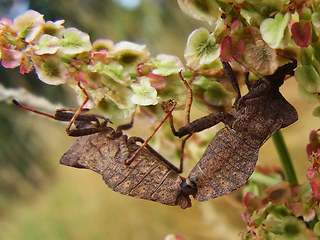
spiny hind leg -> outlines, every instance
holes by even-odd
[[[181,173],[180,169],[179,169],[169,161],[166,159],[159,153],[153,148],[148,144],[146,144],[145,147],[151,154],[157,156],[157,158],[161,161],[165,163],[171,168],[178,173]],[[136,144],[138,142],[144,144],[145,142],[142,138],[138,137],[130,137],[128,140],[128,145],[132,144]]]
[[[169,117],[176,106],[177,103],[173,100],[168,100],[173,103],[173,105],[171,109],[168,112],[167,111],[165,116],[158,125],[148,138],[144,142],[139,148],[126,162],[126,164],[130,164],[143,148],[146,147],[146,146],[155,134],[163,124]]]
[[[224,70],[225,73],[232,85],[237,94],[236,100],[235,101],[235,105],[241,97],[241,95],[239,85],[235,75],[229,63],[221,61],[223,66]]]
[[[85,99],[84,100],[80,106],[74,114],[69,122],[69,123],[66,128],[66,131],[69,136],[70,134],[70,130],[72,125],[76,120],[78,116],[81,112],[84,107],[89,100],[89,96],[85,89],[81,86],[80,82],[78,82],[78,86],[82,91],[85,95]]]

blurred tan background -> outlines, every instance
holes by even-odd
[[[241,210],[232,197],[228,196],[202,203],[193,201],[193,208],[184,211],[176,207],[170,207],[121,195],[108,189],[99,175],[93,172],[75,169],[59,165],[59,159],[75,140],[64,133],[65,125],[18,109],[6,101],[0,101],[0,240],[36,240],[40,239],[53,240],[75,240],[96,239],[132,240],[163,239],[168,233],[178,234],[190,240],[223,240],[238,239],[237,234],[246,227],[241,218]],[[190,18],[181,12],[176,2],[171,0],[153,0],[129,1],[130,6],[123,1],[115,1],[84,0],[54,1],[44,0],[18,1],[0,1],[0,17],[7,16],[12,17],[27,6],[45,15],[46,20],[66,19],[65,26],[74,27],[90,34],[92,41],[99,38],[108,38],[114,41],[127,40],[147,45],[154,56],[159,53],[164,53],[176,55],[183,59],[183,53],[187,37],[192,30],[205,24]],[[319,119],[312,117],[311,112],[317,104],[304,100],[299,96],[296,83],[293,79],[286,82],[282,90],[285,96],[296,108],[299,114],[299,121],[283,131],[300,181],[305,181],[305,171],[309,167],[305,152],[309,133],[312,129],[319,128]],[[42,96],[54,103],[60,103],[65,106],[72,107],[77,106],[72,90],[66,87],[45,85],[39,81],[34,73],[21,76],[17,70],[0,68],[0,83],[8,88],[23,87],[37,96]],[[259,164],[280,164],[271,139],[270,139],[261,150]],[[195,109],[192,118],[206,114]],[[185,165],[190,168],[198,159],[193,159]],[[145,125],[138,121],[135,126],[136,130]],[[205,134],[213,136],[214,130],[206,130]],[[21,7],[10,10],[18,2]],[[149,136],[147,132],[142,137]],[[160,152],[167,156],[171,154]]]

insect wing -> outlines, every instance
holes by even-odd
[[[225,195],[237,189],[246,183],[248,178],[250,177],[254,170],[258,157],[258,149],[255,149],[241,141],[232,130],[226,127],[219,131],[214,138],[213,138],[201,159],[193,169],[188,177],[191,181],[195,183],[197,187],[197,192],[194,196],[195,199],[199,201],[204,201],[221,196]]]
[[[181,184],[184,179],[156,155],[146,149],[142,149],[138,156],[127,166],[124,161],[140,147],[136,143],[130,143],[122,144],[125,138],[121,137],[113,139],[109,137],[107,132],[102,132],[95,134],[78,138],[66,154],[64,154],[60,161],[61,164],[76,167],[90,169],[101,174],[107,185],[112,189],[122,194],[158,202],[164,204],[173,206],[178,205],[184,209],[191,206],[191,202],[190,197],[181,193]],[[122,145],[126,146],[125,150]]]

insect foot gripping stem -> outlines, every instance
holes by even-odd
[[[74,167],[89,169],[101,174],[106,184],[113,190],[122,194],[139,198],[153,201],[167,205],[174,206],[179,206],[183,209],[191,207],[191,201],[188,194],[184,194],[181,186],[184,180],[172,167],[168,165],[158,153],[156,154],[144,147],[129,165],[124,162],[132,156],[139,147],[135,142],[128,139],[126,135],[118,136],[105,131],[86,136],[79,137],[71,147],[62,157],[60,161],[61,164]]]

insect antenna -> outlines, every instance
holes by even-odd
[[[33,109],[20,104],[16,99],[13,99],[10,101],[18,107],[24,110],[25,110],[38,114],[43,115],[43,116],[51,118],[56,120],[56,117],[53,115],[49,114]]]
[[[86,108],[80,108],[79,114],[76,117],[74,121],[75,125],[75,129],[68,129],[67,134],[74,137],[83,136],[93,134],[99,132],[106,131],[110,130],[107,124],[112,122],[107,118],[101,115],[93,114],[82,114],[82,113],[90,110]],[[69,122],[70,127],[71,126],[70,122],[75,115],[74,112],[79,110],[79,108],[65,108],[57,109],[54,115],[48,114],[44,112],[36,110],[20,104],[17,100],[13,99],[11,102],[21,109],[29,111],[58,121],[62,121]]]

